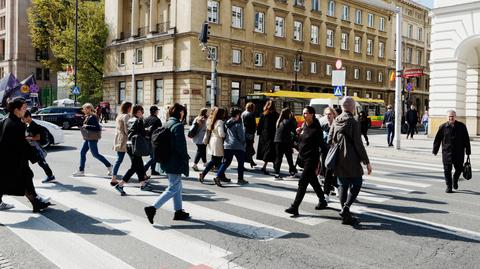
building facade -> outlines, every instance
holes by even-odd
[[[480,135],[480,96],[479,92],[480,64],[480,12],[480,2],[471,0],[460,0],[454,1],[436,0],[433,11],[431,67],[430,116],[431,136],[436,133],[439,125],[447,121],[446,115],[448,109],[456,109],[457,119],[466,124],[470,135]]]
[[[33,48],[29,33],[27,14],[27,10],[31,3],[31,0],[0,0],[0,78],[9,73],[13,73],[20,81],[35,73],[37,83],[42,89],[47,88],[51,89],[56,87],[56,74],[43,66],[40,61],[43,59],[48,59],[49,55],[49,51],[43,51]]]

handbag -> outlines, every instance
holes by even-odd
[[[189,138],[193,138],[194,137],[198,134],[199,130],[199,126],[198,122],[195,121],[191,128],[190,129],[187,135]]]
[[[89,130],[83,127],[80,128],[82,136],[84,140],[100,140],[101,138],[101,131],[97,131]]]
[[[463,168],[463,176],[466,180],[470,180],[472,177],[472,170],[470,162],[470,157],[468,156]]]
[[[335,144],[331,146],[326,156],[325,161],[325,167],[328,169],[332,170],[335,168],[340,150],[340,143],[335,143]]]
[[[151,152],[150,144],[148,140],[143,136],[139,135],[133,135],[131,139],[132,141],[132,154],[136,156],[149,156]]]
[[[205,133],[205,135],[203,139],[203,143],[204,145],[208,145],[209,144],[212,132],[211,130],[207,130]]]

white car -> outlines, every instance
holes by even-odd
[[[62,129],[58,126],[49,122],[44,121],[40,120],[34,119],[35,122],[46,129],[46,136],[42,139],[41,144],[41,146],[45,148],[46,147],[58,144],[64,143],[64,133]],[[4,118],[6,116],[1,112],[5,112],[2,110],[0,110],[0,120]]]

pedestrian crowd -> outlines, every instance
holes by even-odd
[[[302,114],[304,121],[300,126],[290,108],[284,108],[278,113],[274,101],[268,100],[261,111],[258,123],[255,114],[257,110],[253,103],[246,104],[245,110],[214,107],[209,114],[207,108],[202,108],[193,120],[185,137],[187,107],[177,103],[169,107],[165,124],[158,118],[159,108],[155,106],[150,107],[150,115],[144,119],[144,107],[127,102],[122,103],[115,121],[115,134],[112,148],[116,153],[116,160],[113,165],[98,151],[98,142],[102,136],[101,121],[93,105],[87,103],[82,106],[85,117],[81,132],[83,139],[78,169],[72,176],[85,176],[86,155],[88,151],[105,166],[107,176],[111,178],[110,185],[122,196],[128,195],[123,188],[136,173],[142,191],[151,191],[155,188],[150,182],[149,169],[151,175],[165,175],[168,179],[168,187],[150,206],[143,208],[148,219],[153,224],[156,211],[169,200],[173,198],[174,220],[184,220],[191,217],[182,207],[182,175],[189,177],[190,159],[187,149],[187,137],[197,147],[191,168],[198,173],[198,182],[204,184],[209,171],[214,172],[213,183],[220,188],[233,181],[225,174],[235,157],[237,164],[237,184],[244,185],[250,184],[244,177],[245,169],[254,169],[257,165],[255,161],[262,161],[261,173],[272,176],[274,180],[283,180],[281,169],[284,155],[288,164],[288,175],[299,177],[297,190],[293,203],[284,211],[295,217],[299,215],[299,207],[306,193],[308,185],[312,186],[318,199],[315,209],[320,210],[327,208],[331,195],[338,194],[341,206],[340,216],[343,224],[356,225],[359,221],[349,210],[361,190],[365,164],[368,175],[373,171],[362,140],[362,135],[368,147],[369,143],[367,133],[372,123],[363,110],[355,117],[356,101],[348,96],[341,99],[341,111],[328,106],[323,112],[316,112],[312,106],[305,106]],[[0,152],[18,151],[18,158],[9,158],[4,154],[0,155],[0,168],[6,168],[0,186],[0,210],[14,207],[1,201],[2,195],[25,195],[32,204],[34,212],[38,212],[50,206],[49,199],[36,193],[33,183],[33,174],[27,162],[38,163],[45,172],[46,177],[42,182],[47,183],[56,180],[46,160],[46,153],[39,144],[41,129],[32,119],[24,99],[14,99],[8,105],[8,116],[0,122]],[[463,168],[464,154],[470,155],[471,151],[466,126],[457,121],[455,111],[448,111],[448,122],[441,126],[435,139],[433,153],[437,154],[441,145],[448,193],[458,188],[458,179]],[[383,119],[388,132],[388,146],[393,146],[394,122],[395,116],[390,105]],[[418,116],[413,105],[405,117],[409,127],[407,135],[413,137]],[[131,159],[131,166],[122,177],[118,173],[126,154]],[[428,113],[422,117],[422,123],[428,126]],[[258,144],[255,150],[255,135],[258,135]],[[273,173],[268,168],[268,163],[272,163]],[[201,160],[203,164],[203,169],[198,168]],[[323,113],[320,118],[315,117],[317,113]],[[143,157],[149,157],[144,165]],[[294,161],[295,149],[298,153]],[[455,171],[452,179],[452,167]]]

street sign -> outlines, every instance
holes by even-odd
[[[412,83],[408,83],[406,86],[406,90],[410,92],[411,91],[413,90],[413,84]]]
[[[31,98],[38,97],[38,93],[31,93],[30,96]]]
[[[337,70],[340,70],[342,67],[342,63],[341,59],[337,59],[335,66]]]
[[[72,89],[72,94],[75,95],[79,95],[80,93],[80,87],[78,86],[74,86]]]
[[[334,96],[341,97],[343,96],[343,93],[342,86],[335,86],[334,89]]]
[[[345,84],[346,70],[332,70],[332,86],[345,86]]]
[[[34,84],[30,86],[30,92],[33,93],[37,93],[41,90],[40,89],[36,84]]]

